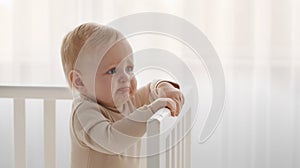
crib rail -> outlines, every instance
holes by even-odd
[[[4,86],[0,86],[0,98],[8,98],[13,100],[14,128],[14,168],[26,168],[26,111],[25,113],[26,105],[26,99],[43,99],[44,125],[44,168],[56,168],[57,157],[56,154],[56,101],[60,99],[72,99],[72,94],[68,88],[60,87],[34,87]],[[164,148],[167,146],[175,146],[170,149],[168,149],[156,155],[151,156],[147,158],[147,168],[160,168],[164,167],[169,168],[190,168],[190,138],[189,134],[182,139],[177,141],[182,135],[188,131],[190,120],[189,109],[185,108],[185,114],[180,117],[169,117],[169,111],[165,109],[158,111],[148,122],[148,128],[147,132],[148,136],[159,134],[158,138],[154,138],[147,142],[147,146],[151,151],[152,149],[159,150]],[[174,121],[176,123],[174,127],[170,129],[169,125],[174,125]]]
[[[147,147],[148,156],[147,159],[147,168],[191,168],[190,152],[191,154],[191,136],[189,131],[191,122],[191,108],[184,108],[181,112],[180,117],[170,117],[170,111],[165,108],[159,111],[155,114],[152,117],[148,122],[147,127],[147,134],[148,138]]]
[[[44,87],[38,86],[40,87],[26,86],[0,86],[0,97],[3,98],[26,99],[24,98],[31,99],[48,99],[52,100],[63,99],[71,99],[72,97],[72,95],[69,89],[65,87]]]
[[[42,99],[44,104],[44,122],[44,152],[45,168],[56,168],[56,153],[55,149],[56,143],[56,133],[55,110],[56,100],[61,99],[71,99],[72,97],[71,93],[68,88],[60,87],[34,87],[4,86],[0,86],[0,98],[8,98],[13,99],[14,115],[14,162],[15,168],[26,168],[26,132],[25,128],[26,123],[25,108],[25,99]]]

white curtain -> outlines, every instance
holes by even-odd
[[[1,22],[0,35],[0,85],[36,85],[67,86],[64,77],[60,61],[60,46],[63,36],[73,28],[83,22],[94,21],[101,23],[107,23],[119,17],[135,13],[148,11],[168,13],[184,18],[204,32],[215,48],[223,64],[227,85],[227,99],[223,118],[214,135],[204,144],[197,144],[197,128],[193,129],[192,167],[234,168],[247,167],[262,167],[277,168],[288,167],[293,168],[300,167],[300,52],[300,1],[296,0],[163,0],[159,1],[147,0],[115,0],[109,1],[95,0],[0,0],[0,18]]]

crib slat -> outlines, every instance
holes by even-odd
[[[45,151],[44,149],[45,164],[45,168],[55,168],[56,166],[56,138],[55,134],[56,130],[55,119],[55,100],[44,100],[44,145]]]
[[[191,148],[191,138],[190,134],[191,122],[191,109],[188,109],[185,114],[180,120],[174,128],[168,131],[164,128],[169,128],[176,119],[169,117],[169,111],[166,109],[160,109],[148,122],[147,135],[151,137],[151,136],[156,135],[161,135],[154,138],[149,139],[147,143],[147,149],[150,154],[154,154],[151,152],[163,149],[164,152],[157,154],[153,156],[148,156],[147,161],[147,168],[190,168],[191,164],[190,162],[191,154],[190,156]]]
[[[179,122],[178,123],[176,127],[177,131],[177,140],[179,141],[177,145],[176,144],[177,151],[177,155],[176,153],[177,157],[176,164],[178,168],[182,168],[181,163],[182,157],[181,153],[183,152],[181,149],[181,140],[180,138],[182,137],[181,130],[181,121]]]
[[[25,113],[25,99],[14,99],[14,141],[15,147],[14,145],[15,159],[15,168],[25,168],[26,166],[26,132]]]
[[[170,148],[171,154],[171,161],[170,159],[171,163],[171,167],[173,168],[177,168],[175,164],[176,158],[176,145],[175,147],[176,139],[176,133],[175,128],[176,128],[175,126],[171,132],[171,144]]]
[[[149,157],[148,155],[147,162],[147,168],[159,168],[160,159],[158,154],[155,154],[156,151],[159,151],[159,139],[156,135],[159,133],[159,129],[160,129],[158,120],[150,120],[147,126],[147,136],[150,137],[147,142],[147,150]]]
[[[184,129],[185,133],[187,133],[184,139],[183,138],[184,146],[184,164],[186,168],[190,168],[191,166],[191,136],[191,110],[190,108],[187,112],[183,121],[184,121]]]
[[[185,152],[184,143],[184,139],[182,139],[180,142],[181,155],[180,159],[181,157],[180,162],[180,167],[184,168],[184,162]],[[181,127],[180,125],[181,138],[185,137],[183,136],[185,135],[184,128],[184,120],[182,120],[180,121]]]
[[[166,160],[163,161],[166,163],[163,163],[167,165],[164,167],[168,168],[172,168],[171,167],[170,159],[171,161],[170,157],[171,158],[170,156],[171,152],[170,154],[170,149],[167,149],[165,154],[166,156]],[[171,144],[170,142],[171,142],[170,136],[171,135],[167,136],[166,141],[166,147],[169,148]]]

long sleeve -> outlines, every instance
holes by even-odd
[[[175,87],[179,89],[179,85],[176,83],[164,80],[153,80],[153,81],[145,86],[144,86],[137,90],[137,91],[131,98],[131,100],[135,107],[139,107],[145,104],[149,104],[155,100],[155,99],[159,98],[159,96],[157,92],[157,85],[162,82],[167,82],[171,84]]]
[[[73,129],[77,139],[82,143],[87,146],[95,150],[103,153],[112,154],[119,154],[123,152],[136,142],[138,141],[140,137],[144,135],[146,128],[146,121],[154,114],[146,105],[136,110],[127,116],[115,122],[111,122],[101,114],[98,104],[91,102],[85,101],[79,105],[72,119],[73,125]]]
[[[78,102],[73,104],[73,108],[74,110],[72,118],[71,125],[72,132],[79,143],[92,149],[99,152],[110,154],[121,154],[138,141],[143,136],[146,131],[147,120],[154,114],[147,105],[158,97],[156,90],[156,85],[162,81],[157,80],[152,82],[138,90],[136,94],[132,97],[132,103],[130,102],[128,106],[135,106],[131,108],[131,112],[123,115],[118,112],[110,111],[93,101],[81,98]]]

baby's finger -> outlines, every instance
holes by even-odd
[[[176,106],[175,116],[178,116],[181,111],[181,104],[180,100],[175,100]]]
[[[166,101],[166,106],[165,107],[169,109],[171,113],[171,116],[175,116],[176,114],[176,105],[177,107],[176,102],[169,98],[164,99],[168,101]]]
[[[165,107],[169,109],[171,111],[175,112],[176,108],[176,104],[172,99],[168,98],[159,98],[157,99],[149,105],[151,110],[154,112],[156,112],[160,109]]]
[[[185,101],[184,95],[182,93],[181,98],[181,104],[183,105]]]

